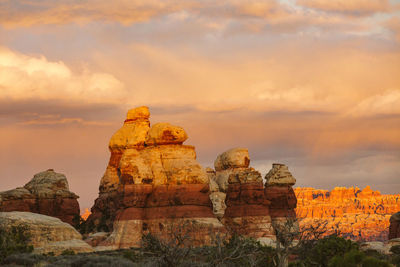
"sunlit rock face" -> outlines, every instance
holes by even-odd
[[[141,107],[129,111],[123,127],[114,134],[110,141],[109,147],[111,154],[109,164],[101,181],[99,198],[95,202],[91,216],[87,219],[96,225],[105,222],[113,231],[110,237],[100,245],[112,248],[119,248],[139,246],[143,234],[150,233],[166,239],[174,227],[195,227],[196,231],[191,231],[193,243],[200,245],[209,242],[210,238],[209,229],[225,231],[224,227],[214,215],[210,198],[209,178],[205,170],[197,163],[195,150],[193,146],[183,145],[188,136],[183,128],[166,123],[159,123],[150,127],[149,117],[150,115],[147,107]]]
[[[42,214],[58,218],[65,222],[72,224],[74,216],[79,216],[80,211],[79,204],[77,200],[78,196],[75,194],[69,191],[69,187],[68,182],[64,174],[58,173],[51,169],[35,174],[33,178],[23,187],[21,187],[8,191],[0,192],[0,211],[4,212],[17,211],[22,211]]]
[[[149,233],[166,240],[178,231],[190,236],[191,245],[198,246],[210,243],[215,236],[221,234],[226,238],[233,234],[238,234],[252,237],[266,244],[272,244],[276,238],[271,222],[271,206],[276,217],[293,216],[296,203],[295,195],[290,187],[296,182],[284,164],[274,164],[270,181],[265,187],[260,173],[249,166],[250,160],[247,148],[234,148],[219,155],[214,164],[215,170],[211,168],[205,169],[198,164],[194,147],[182,144],[189,138],[183,128],[166,123],[160,123],[150,126],[149,119],[150,115],[147,107],[140,107],[129,111],[123,126],[112,137],[109,144],[111,157],[105,173],[100,183],[99,193],[87,222],[99,228],[110,228],[111,234],[104,240],[95,237],[97,249],[114,249],[140,246],[143,235]],[[286,202],[282,204],[282,198],[286,198]],[[269,186],[273,190],[266,190]]]
[[[398,212],[394,214],[390,217],[390,220],[389,235],[388,238],[391,239],[400,238],[400,212]]]
[[[354,240],[365,241],[384,241],[388,239],[389,222],[391,215],[400,210],[400,195],[381,195],[379,191],[374,191],[368,186],[362,190],[356,187],[347,188],[343,187],[335,187],[332,191],[309,188],[295,188],[295,193],[298,201],[296,212],[298,218],[304,218],[300,220],[300,226],[305,227],[323,221],[327,222],[328,231],[327,234],[333,233],[339,229],[341,235],[348,237]]]

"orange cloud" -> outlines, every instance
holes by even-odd
[[[385,27],[391,32],[392,32],[398,42],[400,42],[400,17],[391,17],[391,18],[384,22],[383,25]]]
[[[390,4],[388,0],[350,0],[352,1],[346,0],[296,0],[297,4],[310,8],[331,12],[339,12],[356,15],[368,15],[373,13],[382,12],[387,12],[390,8]]]

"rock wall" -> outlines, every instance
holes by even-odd
[[[21,211],[36,213],[42,214],[58,218],[67,223],[72,224],[74,216],[79,216],[80,211],[79,204],[77,200],[78,196],[75,194],[69,191],[69,187],[68,182],[64,174],[54,172],[54,170],[50,169],[49,170],[36,174],[25,186],[2,192],[0,192],[0,212]]]
[[[389,240],[391,239],[400,238],[400,212],[396,212],[398,213],[393,214],[390,218],[389,234],[388,236]]]
[[[239,148],[233,149],[219,155],[214,164],[215,170],[210,168],[204,169],[198,164],[194,147],[183,144],[188,137],[183,128],[165,123],[158,123],[150,127],[148,107],[139,107],[129,111],[123,125],[112,137],[108,145],[111,155],[109,163],[100,183],[99,193],[87,222],[93,225],[100,231],[106,228],[113,230],[111,234],[105,241],[98,243],[98,249],[114,249],[139,246],[143,235],[149,233],[162,238],[169,238],[175,231],[184,232],[190,236],[192,246],[209,244],[214,236],[220,233],[226,236],[235,233],[250,236],[269,244],[275,240],[275,233],[271,224],[270,205],[273,205],[274,217],[294,216],[295,196],[291,187],[295,181],[285,165],[274,164],[275,169],[270,182],[264,187],[260,173],[249,166],[250,160],[247,149]],[[281,200],[286,197],[285,204],[280,204]]]
[[[298,218],[302,218],[300,222],[301,227],[325,221],[328,223],[328,233],[332,233],[339,229],[341,235],[360,241],[384,241],[388,239],[389,220],[391,215],[400,210],[400,195],[381,195],[379,191],[374,191],[368,186],[362,190],[356,187],[347,188],[341,187],[335,187],[332,191],[309,188],[295,188],[295,192],[297,199],[297,204],[296,213]]]

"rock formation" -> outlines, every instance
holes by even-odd
[[[390,218],[389,237],[388,235],[389,240],[392,239],[396,238],[400,238],[400,212],[393,214]]]
[[[78,196],[75,194],[69,191],[69,187],[68,182],[64,174],[54,172],[54,170],[50,169],[48,170],[34,175],[33,179],[27,183],[24,187],[20,187],[9,191],[0,192],[0,212],[19,211],[23,211],[42,214],[59,218],[63,221],[72,224],[73,218],[80,214],[79,204],[77,200]]]
[[[194,244],[203,244],[208,242],[209,236],[209,228],[225,230],[223,226],[213,214],[211,201],[209,197],[209,181],[207,173],[196,161],[196,154],[193,146],[182,145],[187,138],[187,134],[182,128],[165,123],[157,123],[150,128],[149,118],[150,114],[147,107],[141,107],[129,111],[123,126],[112,137],[109,144],[111,155],[108,167],[101,181],[99,198],[95,202],[92,212],[88,220],[98,226],[103,221],[109,228],[113,228],[112,234],[102,245],[111,248],[121,248],[139,245],[143,234],[149,233],[161,237],[167,237],[177,227],[183,228],[194,227],[190,232]]]
[[[109,163],[100,183],[99,193],[87,222],[93,225],[97,231],[113,230],[106,240],[103,233],[99,236],[91,235],[87,242],[97,245],[97,250],[122,248],[139,246],[143,235],[149,233],[162,238],[167,238],[176,231],[185,232],[190,235],[192,245],[209,244],[213,234],[222,233],[226,236],[235,233],[252,237],[269,244],[275,240],[275,233],[271,224],[270,205],[272,205],[275,219],[295,215],[294,210],[296,200],[291,186],[296,182],[285,165],[275,163],[264,189],[261,173],[249,167],[250,159],[247,149],[241,148],[233,149],[219,155],[214,164],[215,170],[210,168],[204,169],[197,163],[194,147],[183,144],[188,137],[183,128],[164,123],[158,123],[150,127],[148,107],[139,107],[129,111],[123,125],[112,137],[108,145],[111,155]],[[280,203],[286,196],[285,203]]]
[[[347,188],[341,187],[335,187],[332,191],[309,188],[295,188],[295,192],[297,199],[297,206],[296,213],[298,218],[302,218],[300,221],[300,227],[304,227],[308,225],[327,221],[328,234],[339,230],[342,235],[358,241],[387,241],[389,225],[389,219],[392,214],[400,210],[400,195],[381,195],[379,191],[374,191],[368,186],[362,190],[356,187]]]
[[[280,164],[275,163],[270,171],[266,174],[265,179],[265,193],[266,199],[271,202],[270,207],[270,213],[273,221],[284,221],[288,217],[292,218],[296,218],[295,209],[297,204],[297,200],[294,192],[292,186],[296,183],[295,179],[289,171],[287,166]]]
[[[12,228],[14,226],[22,226],[26,228],[28,233],[31,237],[28,245],[32,245],[34,248],[34,252],[42,254],[51,252],[57,255],[62,253],[65,250],[71,250],[78,253],[85,252],[92,252],[93,248],[83,241],[81,235],[70,225],[61,221],[60,219],[35,213],[25,212],[0,212],[0,227],[7,230]]]
[[[214,163],[215,170],[215,174],[211,176],[210,183],[214,183],[219,187],[210,196],[214,204],[214,212],[221,220],[230,232],[255,238],[260,241],[266,244],[271,244],[275,239],[274,229],[272,228],[269,210],[270,202],[265,198],[262,178],[260,173],[249,166],[250,160],[248,150],[243,148],[236,148],[225,152],[218,156]],[[225,205],[220,205],[225,200]]]

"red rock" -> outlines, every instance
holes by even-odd
[[[226,210],[221,220],[231,233],[252,237],[266,244],[270,244],[275,240],[274,231],[272,227],[269,211],[269,202],[265,197],[261,174],[253,169],[248,167],[250,162],[247,149],[231,149],[218,156],[214,164],[216,171],[215,175],[210,176],[218,186],[220,191],[226,192]]]
[[[79,216],[80,211],[79,204],[77,200],[78,196],[70,191],[66,177],[63,174],[57,173],[51,169],[37,174],[36,174],[33,179],[22,188],[18,188],[8,191],[0,192],[0,211],[8,212],[13,211],[22,211],[42,214],[58,218],[65,222],[72,224],[75,216]]]
[[[349,188],[341,187],[335,187],[332,191],[309,188],[295,188],[295,192],[298,201],[296,211],[297,218],[302,218],[300,222],[300,227],[307,227],[307,225],[326,221],[328,230],[327,234],[333,233],[338,229],[345,236],[354,240],[365,241],[384,241],[388,239],[389,217],[400,209],[400,195],[383,195],[378,191],[373,191],[368,185],[364,190],[354,187]]]
[[[169,236],[168,229],[174,226],[187,227],[187,222],[194,222],[202,232],[194,232],[190,234],[195,243],[204,244],[210,241],[210,227],[214,231],[225,231],[224,227],[213,214],[213,206],[209,197],[210,193],[207,172],[197,163],[195,150],[193,146],[182,145],[187,138],[187,134],[182,128],[165,123],[159,123],[151,127],[148,119],[150,115],[146,106],[129,111],[123,127],[114,134],[110,141],[109,146],[111,157],[105,173],[100,183],[100,192],[88,220],[96,226],[105,221],[109,228],[113,230],[112,235],[99,245],[111,248],[121,248],[139,245],[143,234],[148,233],[161,237]]]
[[[392,239],[396,238],[400,238],[400,212],[396,212],[398,213],[393,214],[390,218],[389,236],[389,240]]]
[[[265,196],[268,201],[270,201],[270,213],[272,218],[283,217],[296,217],[295,210],[297,203],[297,199],[295,194],[291,186],[267,186],[265,189]]]

